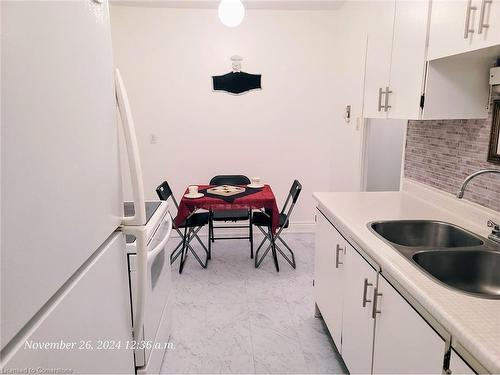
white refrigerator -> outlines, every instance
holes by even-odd
[[[141,176],[137,170],[135,176],[136,218],[124,219],[118,140],[117,112],[108,3],[100,0],[73,1],[1,1],[1,334],[0,367],[2,371],[57,371],[61,373],[131,373],[135,372],[133,351],[125,346],[133,339],[129,283],[123,224],[136,225],[134,233],[140,234],[145,218]],[[128,142],[134,137],[125,134]]]

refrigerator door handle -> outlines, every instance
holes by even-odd
[[[116,96],[118,108],[120,114],[129,164],[131,179],[135,212],[134,216],[128,217],[124,217],[122,221],[122,225],[145,225],[146,221],[145,202],[141,163],[140,162],[139,149],[133,119],[127,94],[119,69],[115,69],[115,78]]]
[[[163,239],[160,242],[155,248],[148,252],[147,259],[148,257],[148,262],[151,260],[155,259],[155,258],[164,248],[170,237],[173,226],[172,220],[170,215],[168,213],[163,220],[163,223],[167,223],[168,227],[167,232]]]

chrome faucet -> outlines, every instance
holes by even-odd
[[[483,174],[489,173],[493,173],[500,174],[500,170],[490,169],[485,169],[476,172],[467,177],[464,181],[460,189],[457,194],[457,198],[462,199],[464,195],[465,190],[469,182],[476,177]]]
[[[500,174],[500,170],[490,169],[485,169],[476,172],[467,177],[464,181],[460,189],[457,194],[457,198],[462,199],[464,195],[465,190],[469,182],[474,178],[480,175],[488,173],[493,173]],[[492,233],[487,237],[490,239],[500,244],[500,225],[496,223],[491,220],[489,220],[487,224],[492,229]]]

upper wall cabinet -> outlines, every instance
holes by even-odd
[[[433,0],[432,5],[430,23],[427,72],[425,90],[425,102],[421,119],[470,119],[487,118],[489,114],[489,70],[500,56],[500,0]]]
[[[434,1],[420,0],[375,1],[366,5],[364,22],[368,39],[366,62],[363,118],[399,119],[470,119],[487,118],[489,113],[489,69],[500,56],[500,0],[438,0]]]
[[[434,0],[432,3],[432,9],[430,26],[428,59],[432,60],[492,46],[500,44],[500,0]]]
[[[373,2],[374,9],[369,11],[373,22],[368,24],[368,43],[366,63],[365,91],[364,102],[364,118],[383,118],[418,119],[420,115],[420,98],[423,92],[423,88],[425,69],[427,32],[429,9],[429,1],[398,0],[396,1],[387,1]]]
[[[368,5],[374,9],[367,9],[364,11],[372,15],[377,13],[376,24],[369,25],[366,63],[365,84],[364,113],[364,117],[373,118],[387,118],[387,105],[388,96],[386,93],[390,81],[391,55],[393,36],[393,29],[395,6],[395,1],[381,1]]]
[[[424,89],[426,58],[427,29],[429,14],[429,1],[397,1],[394,23],[394,37],[393,41],[389,90],[389,102],[388,117],[395,119],[418,119],[420,115],[420,99]]]
[[[425,102],[422,119],[474,119],[487,118],[489,114],[489,70],[500,54],[500,45],[442,58],[428,61],[427,78],[425,93]]]

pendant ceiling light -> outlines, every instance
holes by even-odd
[[[243,3],[239,0],[221,0],[219,4],[218,10],[218,14],[221,21],[225,26],[230,27],[235,27],[241,24],[245,15],[245,9]]]

